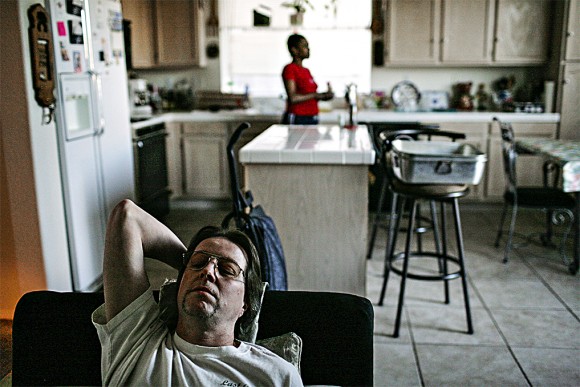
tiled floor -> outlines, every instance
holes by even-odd
[[[580,295],[578,288],[580,276],[571,276],[563,265],[556,251],[532,244],[514,251],[508,265],[501,263],[502,250],[493,246],[500,210],[500,206],[485,206],[465,203],[461,206],[471,306],[475,333],[471,335],[466,334],[465,310],[459,280],[451,281],[451,304],[443,304],[443,286],[439,283],[408,281],[400,338],[392,338],[399,286],[398,276],[390,275],[384,307],[377,305],[381,284],[386,235],[380,230],[373,258],[368,261],[367,295],[375,307],[375,384],[392,386],[491,385],[580,386]],[[184,242],[202,225],[219,223],[229,208],[197,203],[181,203],[168,217],[167,223]],[[518,227],[525,232],[541,230],[543,216],[522,210]],[[149,262],[149,270],[159,282],[165,276],[171,276],[171,271],[166,272],[153,262]],[[572,243],[568,243],[570,253]]]

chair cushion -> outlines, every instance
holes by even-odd
[[[544,208],[561,208],[574,209],[575,205],[575,200],[571,195],[556,188],[530,187],[522,187],[517,188],[518,206]],[[514,204],[514,196],[512,192],[507,192],[503,195],[505,200],[512,205]]]
[[[300,365],[302,349],[302,340],[298,335],[293,332],[290,332],[283,335],[256,341],[257,344],[268,349],[295,366],[300,374]]]

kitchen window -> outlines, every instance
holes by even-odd
[[[304,35],[310,43],[311,57],[303,63],[312,72],[320,91],[326,90],[326,83],[330,82],[337,97],[344,94],[346,84],[357,83],[359,92],[368,92],[370,88],[371,66],[371,33],[369,29],[371,17],[371,1],[327,0],[309,0],[314,9],[307,8],[301,27],[290,25],[290,16],[294,13],[293,9],[282,6],[283,0],[220,0],[220,24],[221,88],[223,92],[246,92],[246,87],[253,97],[285,97],[285,92],[281,76],[282,68],[292,60],[286,45],[287,37],[295,32]],[[253,26],[255,10],[270,17],[270,25],[258,27]]]

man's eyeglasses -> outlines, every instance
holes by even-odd
[[[236,261],[230,258],[214,254],[201,250],[195,250],[186,265],[186,269],[197,271],[203,270],[209,263],[213,259],[215,259],[217,268],[220,275],[225,278],[236,279],[240,274],[244,272],[243,270]]]

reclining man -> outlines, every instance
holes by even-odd
[[[106,234],[103,278],[105,303],[94,312],[92,317],[102,346],[102,385],[244,385],[301,386],[302,382],[297,368],[263,347],[237,340],[237,333],[253,320],[259,310],[261,284],[259,261],[256,249],[246,235],[239,231],[207,227],[201,229],[193,238],[187,249],[174,233],[128,199],[117,204],[110,217]],[[158,259],[179,270],[177,300],[178,315],[176,328],[174,333],[160,317],[160,309],[155,301],[144,266],[144,257]]]

